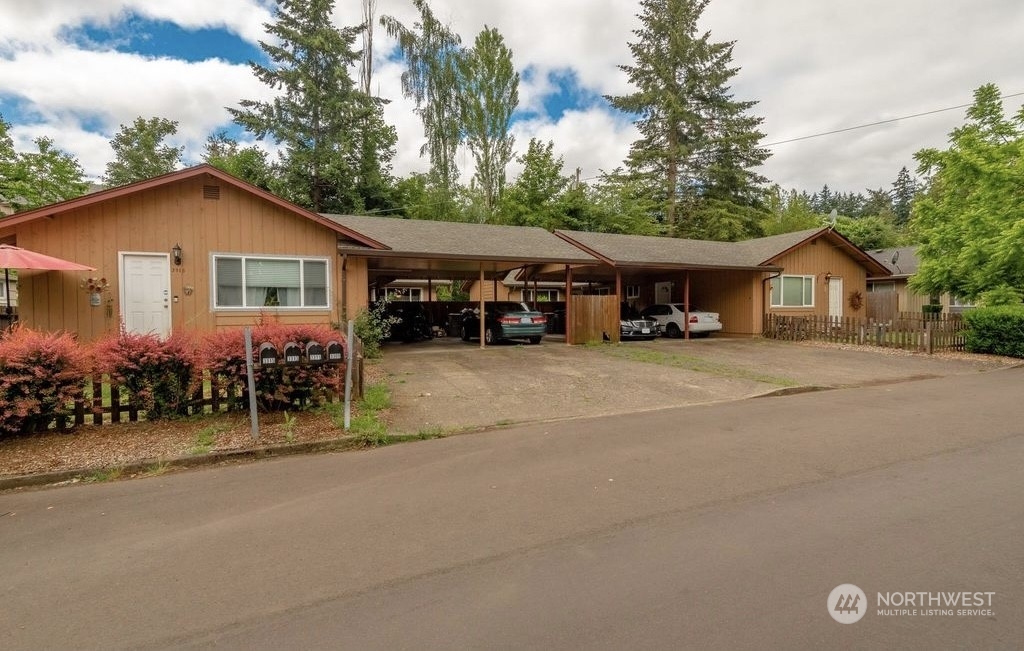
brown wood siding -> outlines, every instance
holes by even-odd
[[[818,315],[827,316],[829,309],[829,296],[825,276],[829,273],[834,277],[841,277],[843,281],[843,316],[856,317],[863,317],[866,311],[863,306],[855,312],[850,306],[850,295],[857,290],[862,296],[866,295],[866,281],[867,273],[863,266],[843,249],[833,244],[823,237],[806,244],[771,263],[782,268],[784,275],[814,275],[814,308],[778,307],[770,307],[770,293],[768,298],[769,312],[785,315]]]
[[[283,322],[324,323],[341,320],[341,259],[337,253],[335,232],[247,192],[208,177],[194,177],[89,206],[49,219],[44,218],[0,232],[0,237],[15,232],[19,246],[96,267],[96,272],[52,272],[23,277],[20,317],[28,326],[46,330],[70,330],[86,341],[117,330],[120,323],[118,252],[168,254],[176,243],[183,249],[183,265],[171,267],[171,306],[171,330],[206,330],[252,323],[262,314],[280,318]],[[289,310],[278,309],[214,311],[211,298],[212,253],[322,257],[328,259],[331,297],[329,309]],[[367,303],[366,259],[349,258],[347,274],[349,314],[353,315]],[[110,286],[102,307],[89,307],[89,296],[79,285],[88,276],[105,277]],[[219,185],[220,200],[203,199],[203,185]]]
[[[767,275],[759,272],[737,271],[702,271],[690,273],[690,298],[691,304],[701,309],[713,312],[718,312],[723,326],[723,334],[751,335],[760,333],[762,318],[761,279]]]

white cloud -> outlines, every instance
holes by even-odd
[[[1024,72],[1014,55],[1024,28],[1024,5],[1015,0],[978,0],[970,4],[907,0],[791,0],[783,4],[751,0],[714,0],[702,21],[716,40],[736,40],[734,63],[742,68],[733,85],[737,98],[760,101],[752,112],[763,117],[767,143],[970,102],[972,91],[984,82],[996,82],[1005,93],[1024,92]],[[79,157],[92,174],[106,162],[99,149],[120,124],[140,115],[163,115],[179,121],[181,137],[194,161],[207,134],[229,121],[223,107],[243,98],[265,98],[269,91],[244,67],[216,61],[193,63],[110,52],[88,51],[59,41],[60,30],[86,23],[109,24],[128,11],[187,27],[224,27],[252,42],[263,37],[262,23],[270,19],[267,0],[180,0],[95,0],[73,3],[62,0],[6,1],[0,21],[0,99],[33,111],[40,124],[16,126],[19,141],[44,131]],[[532,69],[532,80],[521,85],[521,107],[536,110],[554,89],[547,75],[572,70],[583,88],[598,95],[628,92],[625,76],[615,66],[631,62],[628,47],[639,3],[616,0],[521,0],[517,2],[481,2],[477,0],[431,0],[434,13],[470,42],[485,24],[500,29],[512,51],[518,70]],[[948,131],[964,120],[961,110],[858,131],[775,146],[763,173],[781,185],[814,191],[824,183],[847,192],[889,184],[920,147],[943,145]],[[585,178],[620,165],[634,136],[632,127],[601,105],[568,112],[557,120],[541,117],[516,125],[517,149],[524,150],[530,136],[554,140],[568,171],[580,166]],[[424,138],[418,117],[400,91],[401,66],[384,59],[393,44],[377,26],[375,88],[390,101],[384,115],[398,130],[400,141],[394,167],[397,174],[426,170],[429,163],[418,155]],[[410,26],[416,19],[410,0],[378,0],[378,15],[391,14]],[[338,24],[352,25],[361,21],[359,2],[337,2]],[[468,175],[469,161],[464,153],[459,159]],[[104,138],[89,134],[97,123]],[[1007,105],[1014,111],[1022,102],[1018,98]]]

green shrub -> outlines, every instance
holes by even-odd
[[[363,355],[367,358],[375,359],[381,357],[381,345],[391,334],[391,327],[396,321],[395,317],[387,316],[386,307],[390,300],[390,296],[379,300],[368,309],[360,310],[353,322],[353,329],[355,334],[363,342]]]
[[[109,374],[110,380],[127,391],[130,405],[146,412],[147,421],[187,416],[191,397],[197,385],[198,377],[194,342],[186,336],[176,333],[165,340],[154,334],[142,334],[123,331],[103,338],[92,345],[98,372]]]
[[[997,306],[995,307],[981,307],[964,313],[964,318],[968,327],[965,343],[966,348],[969,352],[985,353],[1024,358],[1024,306]]]
[[[327,364],[317,365],[301,364],[292,366],[281,364],[271,367],[258,367],[254,369],[256,396],[260,408],[266,411],[281,411],[321,400],[326,392],[338,392],[342,386],[341,365]],[[230,400],[240,395],[234,406],[242,410],[248,402],[248,396],[243,329],[221,330],[204,336],[199,347],[201,358],[205,367],[217,377],[225,398]],[[314,340],[324,346],[329,340],[339,340],[346,351],[348,347],[343,335],[325,325],[308,324],[302,325],[287,325],[276,323],[264,323],[253,328],[254,356],[262,342],[272,343],[281,353],[285,343],[294,341],[304,350],[307,343]]]
[[[71,334],[63,333],[40,333],[19,325],[0,338],[0,435],[32,432],[46,429],[56,420],[67,420],[73,413],[75,400],[81,399],[83,394],[83,378],[89,371],[89,357]]]

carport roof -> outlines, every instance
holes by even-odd
[[[567,241],[575,244],[610,265],[617,267],[640,267],[670,269],[729,269],[771,271],[779,269],[767,263],[758,247],[747,247],[740,243],[682,239],[678,238],[569,231],[560,230],[555,233]]]
[[[339,244],[339,251],[376,257],[395,257],[513,262],[517,263],[591,265],[598,264],[598,259],[541,228],[407,219],[386,217],[324,214],[324,218],[364,235],[385,246],[388,250],[374,250],[355,243],[345,242]]]

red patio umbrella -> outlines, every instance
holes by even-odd
[[[0,244],[0,268],[4,269],[5,292],[6,296],[6,313],[11,314],[10,297],[9,270],[79,271],[91,271],[95,268],[7,244]]]

